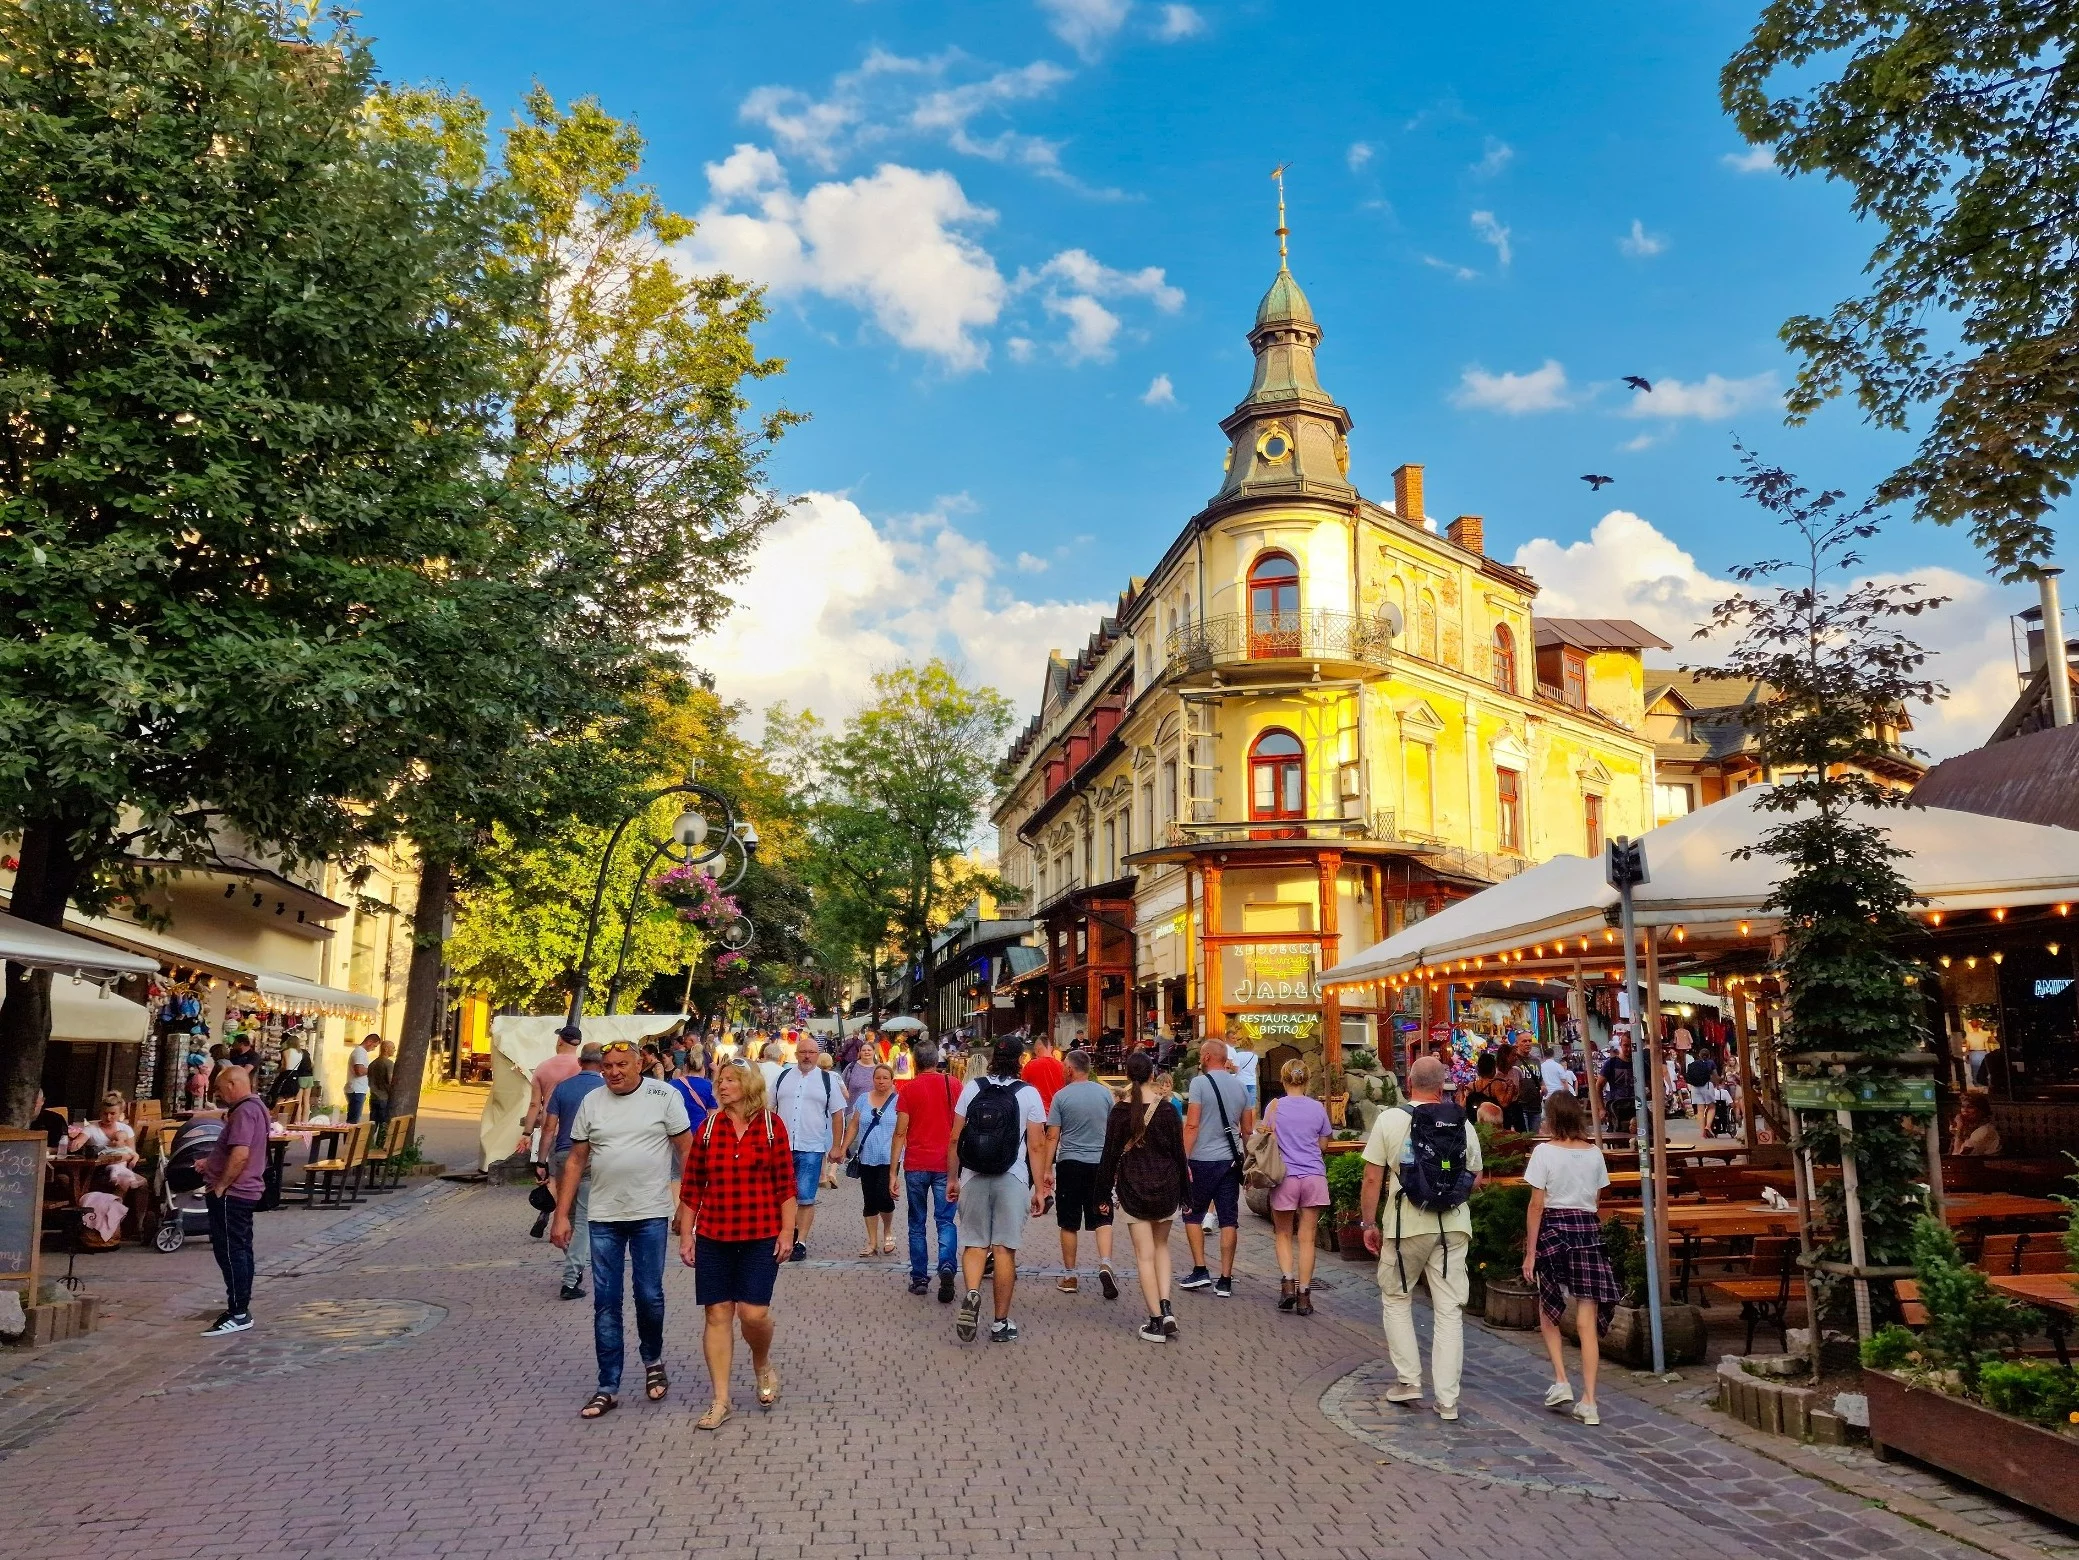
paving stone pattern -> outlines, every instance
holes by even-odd
[[[1277,1314],[1268,1239],[1251,1223],[1235,1300],[1181,1295],[1182,1339],[1160,1347],[1137,1341],[1133,1279],[1119,1304],[1052,1288],[1053,1230],[1035,1226],[1016,1345],[957,1344],[950,1308],[904,1294],[901,1258],[856,1260],[855,1187],[826,1195],[815,1261],[787,1268],[779,1292],[781,1405],[761,1414],[740,1354],[734,1418],[714,1435],[693,1428],[708,1396],[690,1275],[673,1262],[667,1280],[671,1399],[651,1406],[635,1392],[598,1424],[575,1418],[592,1384],[589,1306],[556,1300],[558,1253],[528,1238],[524,1189],[479,1187],[399,1196],[268,1259],[255,1297],[256,1331],[224,1340],[195,1336],[217,1299],[207,1284],[1,1390],[0,1558],[475,1557],[572,1560],[726,1552],[744,1560],[852,1560],[878,1556],[1202,1557],[1344,1560],[1495,1553],[1577,1557],[1960,1557],[1974,1552],[1606,1387],[1600,1433],[1541,1413],[1542,1368],[1516,1344],[1469,1329],[1466,1419],[1447,1426],[1424,1409],[1382,1421],[1376,1300],[1361,1267],[1325,1269],[1313,1319]]]

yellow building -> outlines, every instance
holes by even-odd
[[[1041,711],[1011,748],[994,810],[1002,874],[1027,892],[1048,953],[1045,1022],[1057,1035],[1113,1044],[1162,1026],[1220,1035],[1237,1022],[1269,1064],[1294,1050],[1340,1076],[1340,1046],[1380,1042],[1379,1015],[1320,992],[1317,973],[1344,955],[1538,859],[1600,850],[1605,835],[1638,834],[1651,825],[1654,746],[1644,734],[1642,650],[1663,642],[1627,621],[1533,619],[1534,580],[1483,552],[1480,518],[1460,516],[1441,530],[1424,509],[1420,465],[1397,468],[1390,503],[1364,497],[1348,478],[1350,415],[1319,386],[1313,354],[1322,334],[1296,281],[1282,264],[1249,333],[1256,369],[1248,395],[1220,425],[1230,443],[1222,485],[1073,659],[1050,656]]]

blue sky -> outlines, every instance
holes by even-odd
[[[706,651],[727,692],[843,713],[871,668],[911,654],[953,652],[1029,706],[1048,644],[1071,645],[1217,487],[1223,445],[1215,426],[1249,382],[1245,326],[1276,265],[1273,164],[1287,161],[1293,267],[1323,324],[1322,380],[1353,412],[1352,477],[1377,496],[1400,461],[1424,463],[1433,512],[1484,514],[1490,552],[1528,565],[1548,584],[1547,610],[1636,615],[1676,637],[1734,563],[1774,550],[1774,539],[1721,483],[1735,433],[1812,481],[1861,491],[1905,448],[1836,406],[1803,430],[1783,426],[1777,400],[1792,371],[1776,328],[1853,290],[1868,247],[1839,188],[1783,178],[1751,155],[1717,107],[1716,72],[1752,20],[1755,2],[1275,6],[1263,0],[1001,0],[988,6],[861,0],[758,4],[368,0],[363,14],[386,75],[472,89],[502,118],[533,81],[638,120],[650,141],[648,175],[675,207],[704,218],[688,263],[726,266],[772,287],[765,348],[791,361],[778,395],[814,419],[783,442],[773,476],[806,501],[772,540],[738,617]],[[1921,724],[1938,751],[1973,744],[2010,693],[2005,614],[2028,597],[1990,588],[1966,537],[1899,520],[1872,555],[1876,568],[1927,574],[1959,599],[1933,633],[1958,696]],[[1656,381],[1650,399],[1621,388],[1627,373]],[[1577,479],[1588,471],[1616,478],[1598,497]]]

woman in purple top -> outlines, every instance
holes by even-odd
[[[1263,1122],[1272,1130],[1285,1166],[1285,1177],[1272,1192],[1271,1204],[1277,1254],[1282,1276],[1279,1310],[1304,1316],[1312,1314],[1311,1283],[1315,1258],[1316,1227],[1321,1210],[1330,1204],[1323,1151],[1333,1129],[1323,1104],[1308,1095],[1306,1063],[1296,1057],[1287,1061],[1279,1073],[1284,1092],[1266,1111]]]

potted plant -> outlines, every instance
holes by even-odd
[[[2010,1356],[2040,1321],[2034,1312],[1991,1292],[1984,1274],[1964,1264],[1946,1227],[1925,1217],[1915,1227],[1912,1255],[1928,1323],[1918,1335],[1894,1323],[1863,1343],[1861,1357],[1873,1445],[1880,1456],[1904,1453],[2066,1521],[2079,1519],[2079,1378],[2061,1367]]]
[[[1649,1272],[1643,1235],[1626,1222],[1612,1217],[1603,1224],[1604,1245],[1623,1298],[1615,1309],[1610,1327],[1600,1343],[1604,1357],[1637,1370],[1653,1367],[1650,1311],[1647,1295]],[[1701,1308],[1693,1305],[1669,1304],[1662,1309],[1664,1362],[1669,1367],[1700,1362],[1707,1352],[1708,1336]],[[1574,1337],[1573,1310],[1569,1308],[1561,1323],[1562,1334]]]
[[[1371,1261],[1363,1241],[1359,1205],[1366,1166],[1361,1153],[1343,1153],[1327,1156],[1326,1175],[1331,1198],[1331,1218],[1320,1225],[1324,1231],[1332,1230],[1334,1245],[1349,1261]]]
[[[1478,1308],[1491,1326],[1515,1329],[1534,1328],[1537,1324],[1535,1290],[1521,1278],[1530,1188],[1523,1186],[1484,1186],[1475,1190],[1468,1202],[1474,1227],[1467,1257],[1469,1281],[1468,1308]]]

